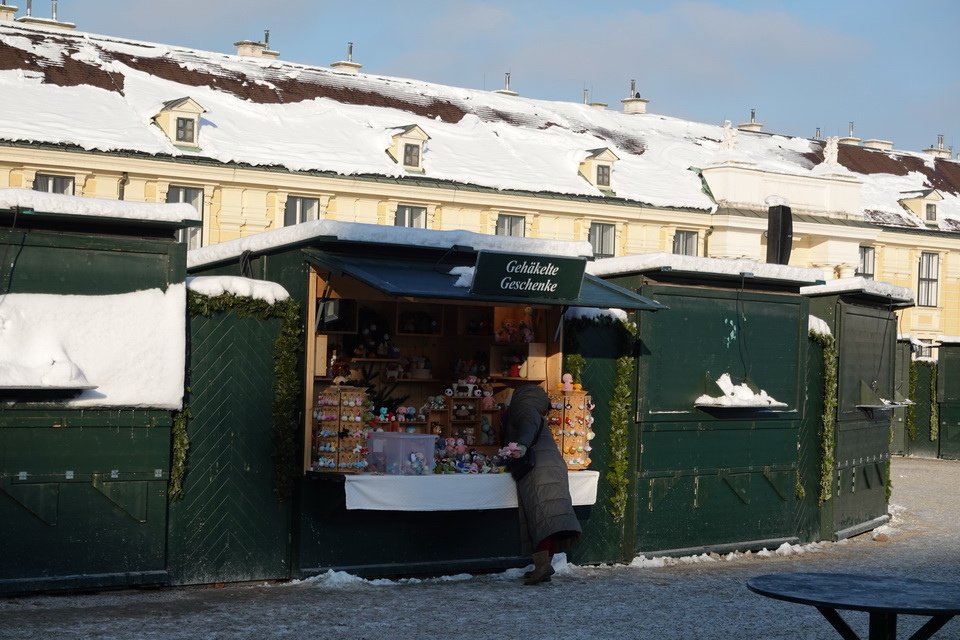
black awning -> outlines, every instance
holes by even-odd
[[[464,302],[489,302],[507,304],[543,305],[599,308],[603,309],[616,308],[627,310],[658,310],[668,308],[657,302],[588,274],[584,275],[579,297],[570,299],[557,299],[553,298],[483,295],[473,294],[469,286],[457,286],[460,275],[450,273],[455,266],[412,259],[378,258],[349,255],[308,248],[302,251],[309,262],[324,269],[347,275],[390,296],[400,297],[440,299]]]

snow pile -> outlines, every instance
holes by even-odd
[[[742,277],[748,279],[752,277],[796,283],[815,283],[823,280],[823,273],[818,269],[795,267],[765,263],[744,259],[731,259],[709,258],[660,252],[601,259],[587,264],[587,271],[593,275],[599,276],[618,275],[651,271],[666,270],[679,272]]]
[[[941,344],[960,344],[960,336],[955,336],[941,335],[937,337],[936,341]]]
[[[454,284],[455,287],[472,288],[473,280],[475,273],[475,267],[460,266],[452,268],[449,272],[449,275],[454,275],[459,277]]]
[[[717,386],[723,391],[723,396],[713,397],[703,394],[695,400],[695,406],[729,407],[787,407],[786,403],[780,402],[771,397],[762,388],[757,394],[745,384],[737,385],[733,384],[729,374],[724,372],[716,382]]]
[[[823,284],[801,287],[801,294],[811,296],[840,293],[849,293],[858,292],[888,299],[894,302],[913,303],[914,297],[912,289],[881,282],[857,276],[855,277],[832,280]]]
[[[184,384],[186,338],[186,298],[184,284],[174,284],[163,291],[156,289],[114,295],[96,296],[10,293],[0,297],[0,386],[23,389],[64,387],[73,388],[91,387],[63,404],[74,407],[120,407],[181,409]]]
[[[233,276],[199,276],[186,278],[186,285],[188,290],[208,297],[214,297],[225,294],[229,294],[256,299],[271,304],[288,299],[289,295],[283,286],[273,282]]]
[[[101,217],[166,222],[201,221],[201,216],[192,205],[185,203],[144,203],[46,193],[31,190],[11,188],[13,189],[0,189],[0,209],[28,208],[38,213],[42,212],[93,217]]]
[[[766,559],[777,557],[785,557],[820,552],[826,549],[830,543],[818,542],[791,545],[785,542],[774,550],[764,548],[754,552],[746,551],[735,551],[724,554],[720,554],[713,552],[696,555],[678,557],[662,556],[647,557],[643,555],[636,556],[628,566],[636,568],[661,568],[685,565],[714,563],[722,561],[729,562],[759,558]]]
[[[808,320],[808,331],[817,335],[827,336],[831,336],[832,332],[830,326],[823,320],[813,315],[809,315]]]
[[[626,312],[618,308],[604,309],[585,307],[569,307],[564,315],[564,320],[571,320],[582,319],[594,321],[598,321],[602,318],[610,318],[616,320],[625,324],[629,324],[629,318]]]

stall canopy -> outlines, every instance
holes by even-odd
[[[303,253],[309,262],[332,273],[346,275],[377,289],[388,295],[396,297],[443,299],[464,302],[483,302],[536,305],[553,305],[604,308],[618,308],[628,310],[658,310],[668,308],[655,301],[604,281],[589,274],[583,274],[578,297],[551,297],[534,293],[527,295],[500,295],[474,292],[472,287],[473,267],[452,265],[444,262],[351,255],[305,247]]]

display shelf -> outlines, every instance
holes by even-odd
[[[591,442],[594,436],[592,410],[593,406],[591,396],[584,390],[572,390],[570,391],[556,391],[549,394],[551,408],[546,415],[547,425],[566,463],[569,470],[580,470],[588,468],[590,463]]]
[[[311,469],[320,472],[353,473],[361,471],[365,465],[366,432],[371,404],[363,388],[335,385],[322,389],[316,394],[313,410],[313,427],[311,451]]]

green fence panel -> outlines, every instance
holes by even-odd
[[[234,312],[189,318],[189,417],[187,430],[190,442],[183,488],[184,496],[170,505],[169,549],[171,580],[177,584],[188,584],[287,578],[290,574],[290,501],[279,503],[275,494],[272,432],[273,372],[274,343],[280,328],[280,321],[238,317]]]
[[[946,459],[960,459],[960,403],[954,402],[940,404],[939,408],[940,428],[939,433],[940,439],[939,457]]]
[[[905,341],[898,341],[896,347],[894,379],[894,400],[909,399],[910,366],[912,359],[912,349],[910,343]],[[905,455],[907,451],[906,421],[907,411],[906,407],[899,407],[892,412],[892,433],[889,453],[897,455]]]
[[[0,592],[94,588],[166,583],[167,579],[165,543],[167,518],[166,505],[169,462],[170,414],[165,412],[85,410],[19,410],[0,411],[0,520],[3,524],[3,551],[0,555]]]
[[[797,458],[797,483],[799,495],[794,517],[794,528],[801,542],[808,542],[822,540],[820,499],[823,453],[822,435],[823,429],[825,367],[824,362],[824,347],[811,339],[807,353],[804,417],[799,428]]]

